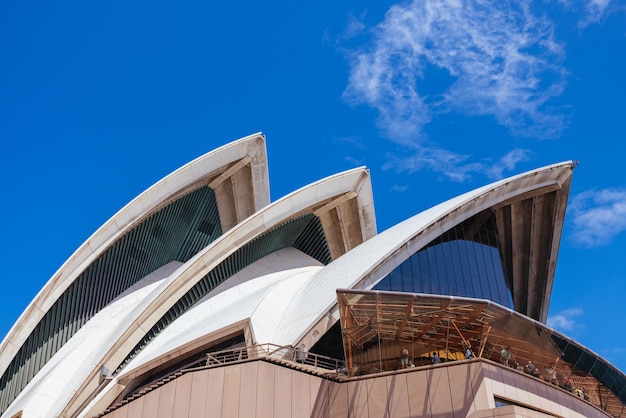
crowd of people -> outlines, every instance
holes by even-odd
[[[575,386],[568,375],[557,372],[554,362],[548,365],[542,371],[530,360],[524,365],[517,362],[511,351],[510,347],[506,346],[502,346],[499,352],[500,362],[505,366],[510,367],[558,386],[573,393],[582,398],[589,401],[589,396],[584,386],[579,387]],[[411,361],[408,349],[402,345],[400,352],[400,369],[415,367],[415,364]],[[464,359],[470,359],[474,357],[470,343],[464,345],[463,349]],[[432,364],[439,364],[441,359],[437,351],[433,351],[430,358]]]
[[[589,400],[589,396],[584,386],[576,387],[567,374],[562,374],[557,371],[554,363],[551,363],[544,368],[543,373],[540,370],[531,360],[528,360],[527,365],[523,366],[515,361],[509,346],[503,346],[500,351],[500,360],[503,365],[514,368],[520,372],[524,372],[534,377],[538,378],[567,390],[586,400]]]

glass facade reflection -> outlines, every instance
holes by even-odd
[[[380,290],[457,296],[491,300],[509,308],[513,308],[511,290],[501,259],[494,216],[491,212],[485,211],[471,218],[442,235],[424,248],[411,256],[378,283],[373,290]]]

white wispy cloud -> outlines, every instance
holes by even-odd
[[[418,145],[411,147],[411,154],[399,156],[391,154],[387,155],[387,162],[382,169],[394,169],[399,172],[407,172],[411,173],[425,169],[442,173],[448,180],[459,182],[467,181],[475,174],[482,174],[493,180],[502,179],[507,171],[513,171],[518,163],[528,161],[531,151],[523,149],[514,149],[495,162],[484,160],[480,162],[469,162],[470,156],[460,154],[434,146],[422,146]]]
[[[580,22],[578,26],[584,28],[590,24],[599,22],[604,17],[609,13],[609,7],[611,3],[611,0],[584,0],[583,5],[586,12],[584,18]]]
[[[363,148],[365,147],[365,143],[363,139],[359,137],[351,136],[336,136],[331,139],[335,142],[344,144],[348,144],[356,148]]]
[[[392,185],[390,189],[391,191],[401,193],[407,190],[408,190],[409,186],[407,185]]]
[[[353,166],[357,166],[364,165],[364,160],[362,159],[351,156],[345,156],[344,159],[346,162]]]
[[[613,12],[620,10],[625,11],[626,5],[622,3],[620,6],[620,1],[610,0],[557,0],[564,8],[564,9],[579,15],[578,28],[583,29],[591,24],[600,22],[604,18]]]
[[[562,311],[548,317],[547,324],[550,327],[556,329],[560,331],[570,331],[574,329],[582,326],[578,320],[583,314],[583,310],[579,308],[570,308]]]
[[[355,16],[351,13],[348,20],[348,24],[344,32],[341,36],[342,39],[348,39],[363,33],[368,29],[366,27],[362,20],[364,18],[365,12],[360,17]]]
[[[485,174],[492,179],[499,179],[503,178],[506,171],[513,171],[518,163],[528,161],[530,158],[530,150],[522,149],[517,148],[506,154],[497,161],[491,165],[483,164]]]
[[[568,207],[568,216],[573,227],[570,236],[571,241],[586,247],[600,246],[608,243],[616,235],[626,230],[626,190],[610,189],[590,190],[579,194],[572,199]]]
[[[546,18],[533,15],[527,1],[484,1],[418,0],[406,5],[395,5],[387,12],[384,21],[375,28],[373,41],[365,49],[352,53],[349,84],[343,96],[352,103],[366,103],[379,111],[378,125],[387,137],[400,143],[409,144],[419,143],[423,138],[423,126],[430,122],[435,113],[452,110],[472,115],[493,115],[498,122],[519,134],[547,136],[557,136],[564,123],[562,114],[553,112],[549,107],[549,100],[563,92],[565,71],[560,64],[564,56],[563,47],[554,39],[552,23]],[[448,72],[454,81],[435,97],[419,93],[424,84],[431,82],[426,78],[429,65]]]
[[[564,58],[563,46],[553,36],[553,23],[545,17],[535,15],[530,9],[530,0],[508,1],[417,0],[407,4],[395,5],[388,10],[383,21],[371,31],[372,39],[365,47],[349,52],[350,66],[349,83],[342,97],[351,104],[367,104],[378,111],[377,125],[382,135],[405,147],[409,156],[392,157],[389,164],[399,169],[411,171],[426,169],[443,173],[449,179],[464,181],[477,171],[494,179],[525,158],[519,150],[513,150],[508,157],[490,167],[484,162],[470,162],[469,157],[426,142],[424,127],[439,114],[453,111],[468,115],[489,115],[515,134],[539,137],[557,137],[566,123],[562,112],[551,108],[550,101],[564,90],[566,72],[561,64]],[[429,78],[432,68],[450,75],[448,85],[437,85],[438,93],[432,93],[435,82]],[[364,28],[351,21],[350,27]]]
[[[588,11],[590,18],[595,19],[600,19],[607,9],[612,0],[586,0],[586,10]]]

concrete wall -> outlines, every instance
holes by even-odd
[[[582,400],[551,385],[510,369],[482,361],[460,361],[423,369],[414,369],[368,378],[352,379],[339,383],[264,361],[253,361],[224,367],[201,370],[186,374],[106,415],[107,418],[224,417],[242,418],[287,417],[352,417],[356,418],[403,417],[487,417],[504,415],[511,417],[543,417],[542,411],[561,416],[576,417],[603,416],[602,412]],[[494,397],[509,400],[519,405],[494,409],[495,405]],[[527,409],[519,406],[526,405],[538,411]]]

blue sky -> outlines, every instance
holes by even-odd
[[[615,0],[577,0],[466,2],[462,1],[368,2],[345,1],[291,2],[125,2],[112,0],[105,2],[4,2],[0,4],[0,172],[3,188],[1,214],[4,221],[0,257],[4,278],[0,332],[3,336],[37,292],[83,241],[132,198],[179,166],[223,144],[260,130],[266,134],[272,199],[336,172],[365,164],[371,171],[379,231],[446,199],[494,180],[556,162],[577,159],[551,303],[549,323],[626,371],[626,256],[626,177],[623,173],[626,133],[623,99],[626,95],[626,2]]]

